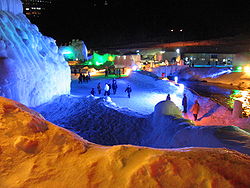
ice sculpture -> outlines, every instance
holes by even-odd
[[[20,0],[1,0],[0,3],[0,10],[11,12],[11,13],[16,14],[23,13],[23,9],[22,4]]]
[[[0,3],[0,77],[0,96],[4,96],[8,98],[13,99],[31,107],[36,106],[48,101],[55,95],[68,94],[70,93],[70,69],[62,54],[58,52],[58,47],[53,39],[42,35],[39,31],[36,25],[31,24],[27,17],[22,12],[22,5],[20,0],[1,0]]]

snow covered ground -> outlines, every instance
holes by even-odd
[[[198,187],[202,188],[213,187],[248,187],[250,183],[250,157],[241,153],[223,148],[190,148],[168,149],[157,149],[127,145],[112,146],[112,147],[99,145],[89,142],[76,135],[45,120],[37,113],[31,110],[19,103],[2,97],[0,97],[0,182],[1,188],[9,188],[32,187],[40,188],[51,187],[60,187],[65,188],[74,187],[95,187],[108,188],[112,187],[129,188],[147,188],[170,187],[180,188],[187,187]]]
[[[118,87],[116,96],[111,93],[111,100],[119,107],[123,108],[127,108],[133,111],[137,112],[141,114],[147,115],[151,114],[154,110],[155,105],[159,102],[166,99],[167,94],[171,94],[171,99],[182,111],[182,101],[183,93],[186,93],[188,101],[188,109],[190,109],[196,99],[198,100],[201,106],[201,109],[198,117],[198,121],[194,122],[197,125],[232,125],[240,127],[244,129],[250,129],[250,119],[242,118],[237,119],[232,117],[231,111],[224,107],[217,104],[209,99],[209,98],[198,96],[190,91],[179,86],[177,86],[170,82],[163,80],[158,80],[149,76],[146,76],[137,72],[133,72],[129,77],[121,78],[117,79]],[[86,96],[90,95],[91,88],[96,88],[99,81],[104,88],[104,83],[112,83],[112,78],[108,79],[101,77],[93,77],[89,83],[78,84],[77,77],[72,74],[71,90],[71,94],[77,96]],[[131,98],[129,99],[124,91],[128,83],[132,88]],[[193,116],[188,110],[188,114],[183,114],[185,118],[193,120]],[[104,92],[100,95],[95,95],[98,97],[102,97]]]
[[[248,72],[234,72],[229,68],[221,68],[217,67],[205,68],[206,67],[201,68],[184,66],[161,66],[163,67],[158,67],[153,69],[153,71],[157,76],[161,76],[163,72],[166,75],[171,75],[178,76],[179,79],[193,81],[191,80],[198,81],[208,81],[206,82],[225,84],[241,88],[249,88],[250,86],[250,73]]]
[[[54,96],[52,100],[34,108],[44,116],[46,120],[38,113],[19,103],[0,96],[0,188],[39,187],[166,187],[246,187],[250,184],[249,175],[250,134],[234,126],[224,126],[228,123],[235,124],[234,120],[230,118],[230,112],[206,98],[197,96],[184,88],[162,80],[158,80],[138,73],[133,73],[130,77],[117,79],[118,91],[116,95],[111,94],[111,98],[98,96],[89,96],[91,88],[96,88],[98,82],[105,83],[112,80],[103,78],[94,78],[88,83],[78,84],[74,76],[71,87],[71,95],[63,95],[55,97],[55,95],[68,94],[70,81],[69,68],[55,45],[55,41],[40,34],[37,28],[28,21],[24,15],[14,15],[21,13],[22,8],[20,0],[0,0],[0,20],[4,27],[0,29],[1,38],[0,45],[0,68],[5,73],[0,75],[1,95],[20,101],[29,106],[34,106],[46,102]],[[181,101],[184,91],[188,97],[188,109],[192,106],[195,99],[199,100],[202,107],[197,124],[224,125],[222,126],[194,126],[193,122],[182,117],[181,108]],[[102,145],[116,145],[119,144],[129,144],[162,148],[175,148],[170,150],[124,145],[110,147]],[[124,91],[128,83],[133,87],[132,98],[129,99]],[[52,124],[51,122],[75,132],[93,143],[87,141],[69,131]],[[212,148],[176,148],[199,146]],[[167,94],[171,94],[171,101],[165,101]],[[39,73],[31,76],[35,68]],[[192,118],[189,113],[184,117]],[[240,152],[228,150],[233,149]]]
[[[104,98],[103,94],[99,97],[88,96],[92,87],[96,87],[98,82],[105,83],[112,80],[103,78],[94,78],[88,83],[78,84],[77,80],[73,79],[71,92],[75,95],[57,97],[50,103],[44,104],[34,109],[40,113],[49,121],[73,131],[90,141],[99,144],[105,145],[128,144],[139,145],[163,148],[198,146],[209,147],[224,147],[233,149],[250,154],[248,146],[250,141],[248,133],[233,127],[222,127],[226,125],[234,125],[230,113],[226,108],[220,106],[206,98],[197,96],[186,90],[185,91],[188,97],[189,107],[190,109],[194,100],[198,99],[202,107],[198,121],[193,123],[198,124],[202,122],[210,122],[211,127],[196,127],[188,118],[192,119],[191,113],[186,114],[184,119],[179,108],[175,106],[176,103],[180,105],[183,93],[178,86],[176,86],[169,82],[162,80],[155,80],[154,78],[138,73],[133,73],[130,77],[117,79],[118,87],[118,91],[116,95],[111,94],[110,98]],[[154,112],[155,105],[161,101],[165,101],[166,93],[170,93],[174,101],[163,108],[168,109],[169,105],[173,105],[171,109],[176,108],[177,116],[168,114],[155,118]],[[132,86],[132,97],[129,99],[124,91],[128,83]],[[162,96],[162,98],[156,98],[150,99],[152,93],[157,96]],[[231,139],[231,143],[224,141]],[[174,91],[178,94],[173,95]]]
[[[118,87],[116,95],[113,94],[112,89],[110,96],[113,102],[118,106],[122,108],[127,108],[133,111],[143,114],[151,114],[154,110],[154,106],[159,102],[166,99],[167,93],[171,94],[171,100],[175,102],[178,107],[182,108],[181,103],[183,93],[182,89],[168,82],[161,80],[155,80],[154,78],[150,77],[137,73],[133,73],[130,77],[116,79]],[[90,82],[81,84],[78,84],[77,78],[72,74],[71,90],[71,94],[77,96],[86,96],[90,95],[91,88],[95,88],[97,98],[98,97],[104,97],[104,91],[102,90],[101,96],[97,94],[97,90],[96,88],[99,81],[101,84],[102,88],[104,88],[105,83],[109,83],[112,84],[112,78],[107,79],[103,77],[92,77]],[[128,98],[125,90],[128,84],[130,85],[132,89],[131,98]]]

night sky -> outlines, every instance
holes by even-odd
[[[228,36],[232,36],[240,34],[250,34],[250,4],[248,0],[227,1],[221,0],[167,0],[163,1],[155,0],[146,1],[136,0],[108,0],[108,6],[92,6],[91,0],[78,1],[74,0],[68,1],[55,0],[55,4],[52,9],[37,20],[32,20],[39,28],[41,32],[45,35],[52,37],[57,41],[58,45],[71,41],[73,38],[83,40],[90,47],[99,47],[114,46],[124,44],[146,42],[169,42],[185,40],[206,39]],[[174,32],[170,31],[174,28]]]

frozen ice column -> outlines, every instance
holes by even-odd
[[[10,12],[14,14],[18,14],[23,13],[23,11],[22,2],[19,0],[0,0],[0,10]]]
[[[22,12],[21,14],[22,8],[19,0],[0,0],[0,60],[0,95],[20,102],[31,107],[39,105],[48,101],[55,95],[70,94],[70,69],[62,54],[59,52],[54,40],[52,38],[44,36],[40,33],[36,25],[31,24],[30,22]]]

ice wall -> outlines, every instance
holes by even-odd
[[[48,101],[55,95],[68,94],[70,93],[70,69],[62,54],[58,52],[58,47],[53,39],[42,35],[39,31],[36,25],[31,24],[24,14],[21,13],[20,0],[1,0],[0,3],[0,60],[0,95],[20,102],[31,107],[36,106]],[[13,5],[17,3],[17,8]]]
[[[10,12],[14,14],[18,14],[23,13],[23,11],[22,2],[19,0],[1,0],[0,3],[0,10],[6,11]]]

